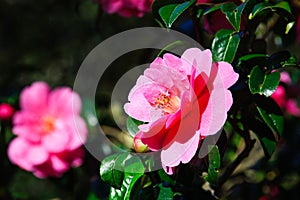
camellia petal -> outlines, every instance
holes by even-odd
[[[49,90],[50,90],[48,85],[46,83],[42,82],[35,82],[35,83],[30,86],[31,87],[26,87],[22,92],[20,96],[20,106],[22,110],[33,112],[40,113],[44,111],[47,107]]]

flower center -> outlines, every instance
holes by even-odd
[[[172,94],[167,92],[166,94],[161,94],[156,98],[155,99],[154,106],[161,109],[166,113],[164,114],[172,114],[176,112],[180,106],[180,100],[177,96],[173,95]]]
[[[55,118],[50,116],[45,116],[42,121],[42,125],[43,133],[47,134],[48,133],[52,132],[55,128]]]

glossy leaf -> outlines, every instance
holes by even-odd
[[[272,131],[275,136],[276,139],[278,140],[281,135],[282,135],[284,123],[284,119],[282,115],[281,109],[279,107],[274,101],[273,99],[269,98],[256,97],[255,99],[257,107],[257,109],[260,115],[264,121]]]
[[[254,18],[259,15],[263,14],[267,14],[270,12],[274,12],[278,14],[282,17],[288,22],[290,22],[294,21],[294,18],[290,7],[288,2],[286,1],[282,1],[278,3],[274,5],[273,5],[269,3],[265,2],[260,3],[256,5],[250,14],[249,17],[250,20]],[[288,23],[286,29],[286,33],[288,32],[291,27],[292,23]]]
[[[124,174],[123,170],[125,165],[125,161],[129,154],[127,153],[122,153],[120,154],[114,154],[107,157],[102,160],[100,167],[100,175],[103,181],[104,181],[109,184],[113,187],[117,188],[121,188],[124,176]]]
[[[279,83],[280,79],[280,73],[278,72],[274,72],[270,74],[264,74],[264,72],[259,68],[261,67],[257,66],[253,68],[250,74],[249,83],[249,87],[252,94],[256,94],[256,93],[267,96],[267,97],[271,95],[276,89]]]
[[[273,6],[269,3],[265,2],[261,2],[261,3],[256,4],[253,9],[249,16],[249,18],[250,20],[257,16],[259,13],[265,9],[270,9],[271,6]]]
[[[124,180],[122,184],[122,185],[121,189],[117,189],[112,187],[111,188],[109,199],[112,200],[129,200],[132,189],[134,185],[137,181],[143,174],[136,174],[125,173]]]
[[[132,156],[130,155],[125,162],[125,169],[124,167],[125,173],[135,174],[135,173],[139,174],[143,174],[145,170],[144,167],[143,163],[142,162],[139,157],[135,156]]]
[[[152,4],[152,14],[155,19],[158,20],[158,19],[161,20],[161,18],[159,14],[159,9],[165,6],[172,4],[178,4],[182,3],[182,0],[154,0]]]
[[[235,29],[235,30],[239,31],[240,30],[241,14],[239,10],[238,10],[236,5],[232,2],[231,2],[227,4],[223,4],[221,7],[221,11],[225,14],[227,19],[230,23]]]
[[[274,152],[276,148],[276,142],[272,140],[267,138],[268,137],[258,137],[259,141],[260,141],[261,145],[263,148],[266,158],[269,159],[272,155]]]
[[[134,185],[141,176],[143,176],[144,172],[144,167],[141,160],[137,157],[136,156],[128,155],[124,161],[124,178],[121,184],[121,188],[117,189],[118,188],[111,188],[110,196],[109,199],[116,200],[114,199],[120,200],[124,200],[122,199],[129,200],[130,196]]]
[[[280,73],[278,72],[273,72],[273,73],[266,75],[265,74],[265,78],[261,88],[261,93],[265,95],[267,97],[271,96],[274,93],[278,86],[280,81]]]
[[[265,123],[257,109],[255,110],[251,111],[255,113],[255,115],[250,114],[249,112],[244,114],[242,121],[243,124],[248,126],[251,131],[255,133],[259,140],[261,140],[264,138],[266,138],[262,141],[260,141],[261,145],[263,148],[266,160],[270,158],[275,148],[271,147],[275,145],[271,145],[271,144],[275,144],[278,137],[276,133],[274,134],[267,124]],[[264,103],[264,99],[268,99],[267,97],[261,96],[260,95],[254,97],[257,97],[256,102],[263,101]],[[265,146],[264,141],[266,141],[266,144],[270,144]]]
[[[220,163],[220,156],[218,148],[216,145],[212,146],[213,145],[209,145],[209,149],[210,151],[208,155],[209,159],[208,175],[205,177],[206,181],[207,181],[211,184],[216,185],[219,173]]]
[[[181,14],[185,11],[192,5],[195,3],[195,0],[191,0],[180,4],[172,4],[161,7],[158,11],[161,18],[165,24],[167,28],[171,28],[172,25]]]
[[[126,126],[127,124],[127,129],[129,133],[133,138],[139,130],[138,126],[144,123],[142,122],[130,117],[128,117],[127,119]]]
[[[230,63],[234,60],[236,52],[238,48],[240,42],[240,38],[236,31],[230,30],[220,29],[216,34],[212,44],[212,48],[213,60],[217,62],[218,61],[225,61]]]
[[[225,4],[229,3],[228,2],[226,3],[222,3],[213,5],[213,6],[208,8],[204,10],[203,15],[206,15],[218,10]]]

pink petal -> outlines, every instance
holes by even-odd
[[[289,99],[286,104],[286,111],[290,114],[296,116],[300,116],[300,108],[298,106],[297,101],[293,99]]]
[[[212,63],[212,57],[211,52],[210,50],[206,50],[202,51],[200,49],[196,48],[191,48],[187,50],[186,50],[181,57],[183,64],[183,66],[187,74],[191,74],[192,67],[194,67],[196,68],[198,72],[196,75],[198,75],[198,73],[202,72],[208,75],[209,73],[210,75],[210,70]]]
[[[225,95],[225,90],[222,88],[217,88],[219,89],[214,89],[212,92],[207,106],[206,109],[202,115],[201,122],[200,130],[201,136],[205,136],[212,135],[216,133],[221,129],[225,122],[227,117],[227,111],[228,107],[230,107],[232,102],[230,102],[229,95]],[[229,102],[225,102],[227,97]]]
[[[52,166],[55,171],[59,173],[63,172],[69,169],[70,165],[64,161],[62,160],[58,157],[54,155],[52,157],[51,155],[51,160]]]
[[[27,157],[28,161],[32,163],[34,165],[39,165],[47,161],[49,157],[49,153],[41,146],[37,145],[32,145],[28,151]]]
[[[177,166],[181,163],[180,162],[184,163],[188,163],[194,156],[196,153],[199,143],[200,135],[197,131],[189,140],[184,143],[180,143],[176,141],[170,146],[167,149],[163,149],[161,153],[161,159],[163,166],[173,167]]]
[[[16,138],[10,142],[7,152],[8,152],[8,156],[12,163],[13,163],[28,171],[30,171],[34,168],[33,167],[32,163],[27,160],[27,155],[29,150],[31,146],[32,145],[22,138],[18,137]]]
[[[168,175],[172,175],[174,172],[175,167],[171,167],[165,166],[163,163],[162,166],[164,170]]]
[[[132,89],[130,93],[129,100],[130,102],[125,104],[124,107],[125,112],[130,116],[138,120],[146,122],[153,121],[151,120],[156,119],[162,115],[162,110],[156,109],[151,106],[149,102],[149,101],[153,101],[150,98],[150,97],[154,95],[154,92],[159,94],[159,90],[163,90],[162,87],[157,86],[152,83],[148,83],[139,86]],[[150,99],[147,100],[147,97]]]
[[[288,72],[283,71],[283,72],[280,73],[280,81],[287,84],[291,84],[292,82],[291,78]]]
[[[58,153],[63,151],[69,147],[70,138],[68,132],[62,130],[58,131],[56,129],[56,131],[49,133],[43,137],[42,142],[42,144],[49,152]]]
[[[57,117],[62,117],[66,116],[79,115],[81,111],[81,101],[79,95],[71,90],[71,89],[66,87],[62,87],[54,90],[50,93],[49,98],[49,113]]]
[[[188,143],[191,138],[193,138],[197,131],[199,126],[200,120],[200,113],[199,106],[189,101],[189,97],[190,95],[187,91],[182,98],[181,113],[181,119],[176,121],[178,121],[179,122],[168,129],[167,130],[166,136],[163,143],[163,150],[167,149],[175,143],[178,143],[183,144]]]
[[[40,131],[39,127],[27,125],[15,125],[13,128],[13,133],[14,133],[19,136],[23,138],[32,142],[39,142],[41,139]]]
[[[24,110],[37,113],[42,113],[47,107],[47,102],[48,98],[49,88],[47,84],[43,82],[35,82],[30,86],[26,87],[22,92],[20,96],[20,106],[22,110]]]
[[[85,142],[87,138],[88,132],[86,125],[84,121],[81,117],[77,116],[74,116],[74,117],[64,121],[66,128],[65,130],[68,131],[70,137],[70,141],[68,145],[68,149],[71,150],[73,150],[83,145]]]
[[[180,96],[180,92],[189,88],[189,83],[187,77],[181,73],[180,73],[176,70],[168,66],[162,65],[158,65],[154,68],[149,68],[145,70],[144,75],[151,79],[155,84],[160,85],[169,90],[176,91],[173,95]]]
[[[235,84],[239,77],[239,73],[238,75],[235,71],[234,73],[233,67],[229,63],[225,62],[219,62],[217,63],[216,63],[218,67],[218,73],[223,81],[223,86],[224,88],[228,88]]]
[[[157,151],[161,149],[162,147],[163,142],[166,135],[165,125],[166,119],[167,121],[167,116],[164,116],[159,119],[151,124],[151,127],[149,131],[147,132],[140,132],[137,134],[141,134],[141,140],[144,144],[148,145],[148,148],[153,151]]]

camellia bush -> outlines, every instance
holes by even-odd
[[[19,76],[12,70],[6,70],[7,74],[0,82],[1,90],[7,86],[8,90],[0,94],[0,153],[1,157],[0,199],[64,199],[155,200],[178,199],[182,200],[205,199],[256,199],[260,200],[279,199],[300,199],[300,137],[299,132],[300,98],[300,5],[299,1],[259,0],[101,0],[67,2],[61,9],[58,2],[50,1],[40,10],[42,22],[36,25],[45,28],[62,20],[59,28],[65,31],[51,30],[45,40],[49,48],[39,48],[35,46],[30,49],[16,47],[21,53],[9,62],[0,55],[0,61],[18,69]],[[124,37],[122,42],[114,42],[113,35],[124,29],[143,30],[142,26],[156,26],[149,30],[161,30],[165,35],[156,35],[152,39],[147,34],[134,38],[137,46],[148,40],[157,45],[162,45],[160,39],[167,36],[171,42],[158,49],[147,46],[142,53],[129,48],[131,37]],[[131,70],[132,66],[147,63],[124,98],[122,105],[114,102],[112,89],[117,79]],[[97,77],[100,68],[113,57],[111,48],[128,55],[109,64],[119,67],[113,70],[103,70],[104,77]],[[20,25],[20,33],[39,41],[38,30],[27,31],[26,25]],[[172,39],[175,32],[195,42],[187,48],[181,39]],[[8,58],[14,58],[12,50],[4,45]],[[94,78],[101,83],[94,89],[89,87]],[[20,44],[25,46],[32,43],[30,39],[23,40],[19,38]],[[5,7],[15,6],[15,1],[6,1]],[[44,12],[53,10],[58,13],[47,16]],[[24,23],[32,24],[29,18],[24,17]],[[94,97],[87,96],[90,91],[96,91]],[[0,36],[10,34],[0,30]],[[119,121],[125,125],[125,129],[119,126]],[[71,7],[72,13],[63,10]],[[89,74],[81,80],[81,74]],[[98,139],[99,133],[106,138]],[[87,71],[82,70],[87,66],[91,66]],[[104,46],[103,51],[96,50]],[[95,49],[87,53],[99,43]],[[38,68],[42,63],[45,67]]]
[[[128,115],[127,128],[133,139],[135,153],[123,152],[111,155],[102,160],[100,168],[100,177],[111,186],[109,199],[202,199],[237,198],[234,190],[237,184],[232,179],[234,172],[248,160],[256,160],[253,151],[262,152],[266,163],[272,156],[281,140],[284,129],[284,119],[282,111],[295,115],[299,112],[297,99],[293,100],[286,96],[291,80],[286,70],[296,69],[299,65],[294,53],[286,50],[270,51],[268,45],[272,43],[271,39],[267,40],[271,32],[277,30],[273,40],[281,45],[285,36],[293,28],[296,18],[288,1],[205,1],[155,0],[152,4],[152,15],[161,27],[180,31],[192,37],[207,50],[192,48],[186,49],[182,55],[168,54],[168,47],[156,58],[137,80],[128,97],[128,101],[123,108]],[[252,194],[248,199],[271,199],[280,197],[280,191],[277,186],[264,193]],[[162,169],[153,170],[158,162]],[[159,158],[149,156],[154,151]],[[208,153],[203,156],[199,155],[204,151]],[[259,176],[254,172],[253,176]]]

